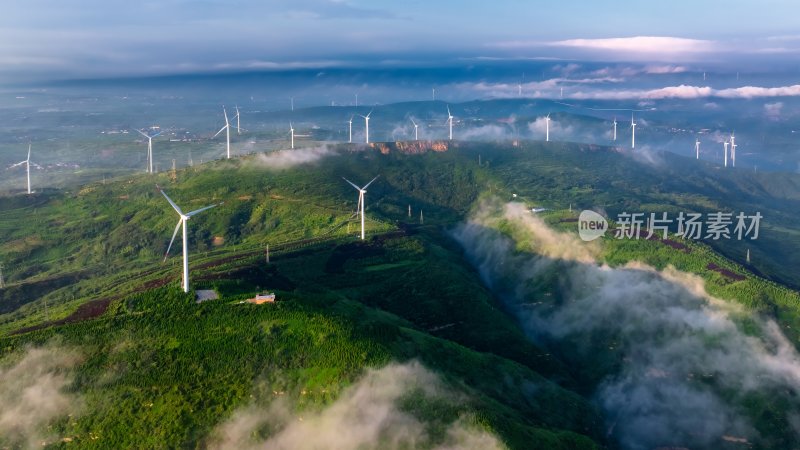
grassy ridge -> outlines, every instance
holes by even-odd
[[[600,418],[586,399],[576,393],[575,369],[527,340],[517,324],[500,309],[445,231],[464,218],[482,191],[562,210],[548,215],[554,226],[570,229],[566,207],[600,206],[609,211],[708,211],[723,205],[738,209],[762,204],[775,218],[762,233],[791,237],[793,193],[776,185],[790,186],[794,178],[769,183],[759,178],[710,182],[703,176],[713,168],[687,169],[674,164],[663,170],[637,163],[613,152],[566,144],[525,143],[518,149],[501,144],[461,144],[447,152],[411,155],[350,152],[286,170],[274,170],[256,157],[212,163],[178,172],[177,184],[165,174],[122,179],[89,185],[74,194],[44,193],[28,198],[3,196],[0,201],[6,238],[0,244],[0,258],[6,263],[8,287],[0,292],[0,348],[5,356],[32,342],[40,344],[56,336],[87,354],[73,389],[85,396],[89,411],[73,422],[64,420],[54,426],[60,436],[72,436],[84,447],[178,447],[205,443],[216,424],[246,403],[259,382],[291,395],[300,408],[319,408],[331,402],[368,367],[380,366],[391,360],[418,359],[470,396],[462,409],[435,409],[422,414],[467,414],[500,436],[512,448],[587,448],[605,441]],[[661,268],[669,264],[704,277],[710,292],[776,318],[795,343],[800,323],[797,293],[751,274],[751,268],[777,279],[791,279],[791,272],[775,268],[793,241],[770,259],[747,268],[718,255],[713,247],[687,242],[688,253],[654,241],[606,241],[604,257],[612,266],[637,259]],[[153,186],[159,182],[185,211],[223,201],[222,205],[189,221],[193,283],[220,291],[223,300],[196,305],[178,290],[179,258],[159,262],[177,218]],[[98,319],[11,336],[15,330],[67,316],[87,300],[110,299],[110,308]],[[354,242],[356,192],[341,177],[360,182],[382,175],[367,193],[368,243]],[[281,303],[259,307],[236,303],[263,288],[277,291]],[[772,255],[770,239],[753,243],[755,256]],[[718,271],[707,270],[709,262],[746,278],[735,281]],[[266,266],[263,250],[268,243],[274,251],[273,262]],[[728,204],[728,194],[753,190]]]

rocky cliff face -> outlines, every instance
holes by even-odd
[[[378,149],[383,154],[388,154],[392,152],[398,152],[406,154],[421,154],[429,151],[440,152],[445,152],[455,143],[451,141],[436,141],[423,140],[419,141],[406,141],[388,142],[370,143],[369,147]]]

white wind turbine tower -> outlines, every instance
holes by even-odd
[[[294,149],[294,130],[292,122],[290,122],[290,126],[291,142],[291,149]]]
[[[724,167],[727,167],[728,163],[728,145],[729,145],[728,141],[725,141],[724,144]]]
[[[352,143],[352,127],[353,117],[352,115],[348,122],[349,126],[349,143]]]
[[[365,120],[365,141],[368,145],[369,141],[369,121],[372,111],[370,111],[366,116],[360,115],[361,118],[362,116]]]
[[[449,140],[453,140],[453,120],[454,118],[451,113],[451,112],[448,105],[447,109],[448,113],[448,117],[447,121],[449,124]]]
[[[235,119],[236,117],[237,127],[236,125],[237,130],[237,134],[241,134],[240,121],[240,113],[237,105],[235,108],[236,114]]]
[[[635,131],[636,123],[635,123],[633,114],[632,113],[631,119],[632,139],[632,149],[636,148],[635,147]]]
[[[29,143],[28,155],[26,160],[16,163],[9,167],[9,169],[15,167],[25,164],[26,165],[27,185],[27,194],[31,194],[32,192],[31,188],[30,167],[32,163],[30,160],[31,150],[31,144]]]
[[[153,157],[152,138],[156,137],[162,133],[162,131],[160,131],[154,135],[151,136],[137,129],[135,130],[148,139],[148,151],[147,156],[148,164],[148,168],[147,173],[153,173]]]
[[[548,114],[545,119],[546,121],[546,142],[549,142],[549,124],[551,119],[550,118],[550,114]]]
[[[174,231],[171,241],[165,254],[164,261],[166,261],[170,251],[178,232],[179,228],[183,227],[183,274],[182,287],[185,292],[189,293],[189,258],[188,245],[187,222],[191,217],[211,208],[221,205],[222,203],[209,206],[187,213],[183,213],[181,209],[171,200],[163,190],[159,186],[159,190],[179,215],[180,217],[179,221]]]
[[[411,121],[414,126],[415,132],[415,140],[418,141],[418,125],[414,120],[413,118],[410,118]]]
[[[699,137],[698,139],[696,139],[695,147],[696,153],[696,159],[700,160],[699,159],[700,145]]]
[[[616,141],[617,139],[617,124],[616,117],[614,117],[613,124],[613,141]]]
[[[365,217],[364,213],[365,209],[365,196],[367,187],[375,181],[379,176],[377,176],[368,183],[363,187],[359,187],[350,181],[343,177],[343,179],[357,190],[359,191],[359,196],[357,208],[357,213],[361,214],[360,215],[361,223],[361,239],[364,240],[365,238]]]
[[[223,111],[225,120],[225,124],[211,139],[216,138],[222,131],[226,131],[226,137],[227,143],[226,147],[227,151],[227,159],[230,159],[230,124],[225,107],[223,105]]]
[[[736,149],[737,145],[735,143],[735,133],[732,133],[731,136],[730,140],[731,144],[731,157],[732,167],[735,167],[736,155]]]

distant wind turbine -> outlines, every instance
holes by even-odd
[[[372,111],[370,111],[366,116],[362,115],[359,116],[362,117],[365,119],[365,141],[368,145],[369,141],[369,121]]]
[[[695,147],[696,153],[696,159],[700,160],[699,159],[700,145],[699,137],[698,139],[696,139]]]
[[[152,138],[156,137],[162,133],[162,131],[160,131],[154,135],[151,136],[137,129],[136,131],[148,139],[148,150],[147,154],[148,166],[148,173],[153,173],[153,157]]]
[[[724,144],[724,167],[727,167],[728,163],[728,145],[729,145],[728,141],[725,141]]]
[[[549,124],[551,119],[550,118],[550,114],[548,114],[545,119],[546,121],[546,142],[549,142]]]
[[[736,157],[736,149],[737,145],[735,143],[735,133],[732,133],[731,136],[730,140],[731,144],[731,157],[732,167],[735,167]]]
[[[418,125],[414,120],[413,118],[410,118],[411,121],[414,126],[415,134],[415,140],[418,141]]]
[[[359,191],[359,196],[357,208],[357,212],[360,214],[361,224],[361,239],[364,240],[365,238],[365,217],[364,213],[365,209],[365,196],[367,187],[375,181],[379,176],[377,176],[368,183],[363,187],[359,187],[350,181],[343,177],[343,179],[357,190]]]
[[[240,113],[237,105],[235,108],[236,112],[236,116],[235,116],[237,124],[236,126],[237,130],[237,134],[241,134],[240,121]]]
[[[631,120],[632,140],[632,149],[636,148],[635,147],[635,132],[636,122],[635,124],[633,113],[631,116]]]
[[[449,124],[449,140],[453,140],[453,119],[454,119],[448,105],[447,109],[448,113],[448,117],[447,121]]]
[[[616,118],[615,116],[613,123],[613,141],[616,141],[617,139],[617,123]]]
[[[436,97],[435,98],[436,91],[435,87],[433,88],[432,89],[432,100],[435,101]]]
[[[230,150],[230,128],[231,128],[230,124],[225,107],[223,105],[223,111],[225,120],[225,124],[212,138],[216,138],[222,131],[226,131],[226,137],[227,143],[226,147],[227,151],[227,159],[230,159],[231,155]]]
[[[294,149],[294,139],[295,135],[294,134],[294,130],[292,122],[290,122],[290,126],[291,142],[291,149]]]
[[[348,122],[349,126],[349,143],[352,143],[352,127],[353,117],[352,115]]]
[[[522,98],[522,84],[520,83],[518,83],[518,97]]]
[[[31,187],[30,168],[31,164],[37,165],[31,162],[30,158],[31,154],[31,145],[29,142],[29,147],[27,157],[27,159],[12,165],[9,169],[25,164],[26,168],[27,182],[27,195],[32,193]]]
[[[221,203],[205,207],[188,213],[184,213],[167,195],[159,186],[159,190],[179,215],[180,217],[179,221],[175,228],[173,235],[165,255],[164,261],[166,261],[179,229],[182,227],[183,235],[183,276],[182,287],[185,292],[189,293],[189,258],[188,243],[187,222],[191,217],[211,208],[221,205]]]

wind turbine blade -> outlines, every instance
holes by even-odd
[[[151,138],[150,137],[149,135],[145,133],[140,130],[136,129],[137,132],[147,138]]]
[[[362,190],[366,190],[366,188],[376,180],[380,175],[379,175],[374,178],[362,188]]]
[[[31,145],[29,142],[29,146],[28,153],[26,161],[29,162],[30,162],[31,149]]]
[[[413,125],[416,126],[417,126],[417,125],[413,118],[410,118],[410,121],[411,119]]]
[[[372,109],[365,117],[365,118],[369,118],[373,111]]]
[[[159,187],[159,190],[177,212],[182,216],[184,216],[184,214],[180,208],[171,200],[163,190]]]
[[[223,203],[221,203],[209,206],[190,212],[186,214],[187,217],[191,217],[209,209],[213,208],[222,204]]]
[[[165,253],[164,262],[165,262],[168,256],[175,239],[179,230],[179,229],[183,222],[183,218],[180,218],[178,222],[175,229],[171,240],[169,244],[168,248]]]
[[[344,180],[356,189],[360,191],[362,189],[350,181],[343,177],[342,177]]]
[[[363,201],[363,194],[360,193],[359,196],[356,210],[356,214],[360,214],[362,201]]]
[[[29,161],[25,160],[27,161],[22,161],[18,163],[14,164],[9,167],[9,169],[12,168],[19,166],[23,164],[25,164]]]
[[[223,126],[212,138],[212,139],[216,137],[229,126],[227,125],[225,126]]]
[[[148,137],[153,138],[154,138],[162,134],[163,132],[164,131],[159,131],[159,132],[151,136]]]

